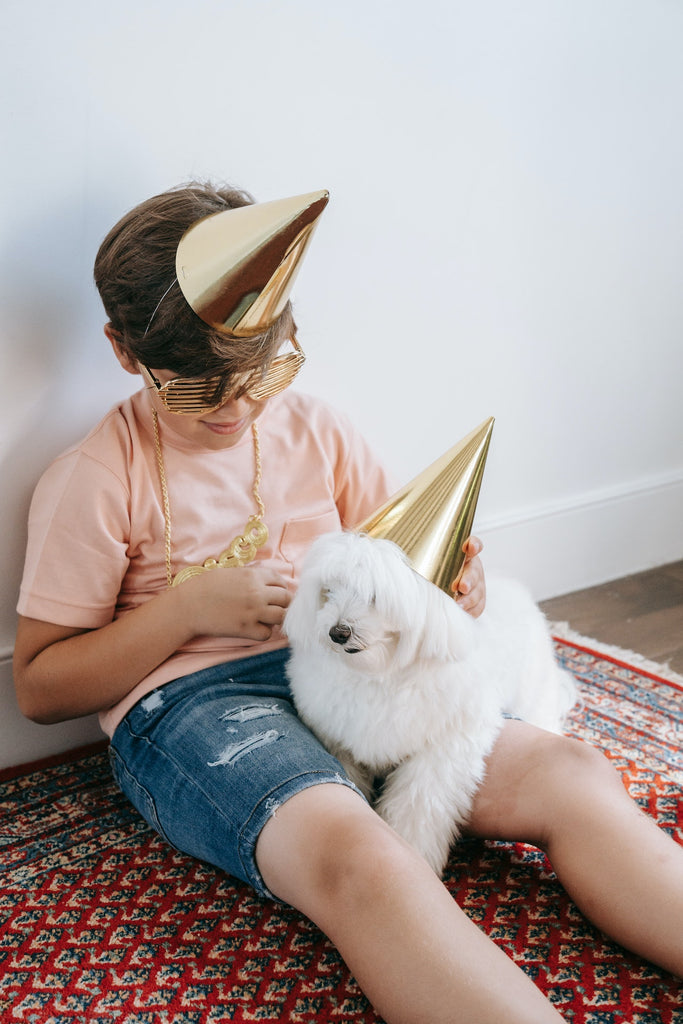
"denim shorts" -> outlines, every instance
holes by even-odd
[[[255,860],[255,846],[261,830],[280,805],[295,794],[316,784],[339,783],[358,791],[337,762],[297,717],[284,670],[289,652],[285,649],[247,657],[215,666],[165,684],[145,696],[127,714],[113,734],[110,751],[113,774],[122,791],[152,827],[172,846],[249,883],[259,894],[274,898],[263,882]]]

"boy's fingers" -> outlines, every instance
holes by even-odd
[[[463,546],[463,550],[468,560],[477,556],[483,549],[483,544],[481,540],[473,534],[467,540]]]

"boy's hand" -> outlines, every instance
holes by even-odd
[[[463,548],[466,558],[460,577],[452,586],[456,600],[461,607],[475,618],[481,615],[485,607],[486,599],[486,586],[483,565],[478,556],[484,546],[476,536],[471,536],[466,542]]]
[[[268,640],[274,626],[281,625],[291,598],[287,580],[275,571],[255,566],[218,568],[191,578],[179,585],[178,591],[185,599],[188,617],[195,635],[204,635],[228,637],[240,637],[255,640]]]

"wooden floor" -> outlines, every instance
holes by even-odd
[[[568,622],[572,629],[584,635],[614,646],[634,651],[656,662],[667,664],[679,674],[683,674],[683,560],[571,594],[551,599],[541,603],[541,608],[551,622]]]

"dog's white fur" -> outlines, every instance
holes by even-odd
[[[513,580],[488,579],[486,610],[475,620],[453,600],[414,571],[396,544],[353,533],[334,533],[317,539],[306,557],[298,590],[287,612],[284,627],[292,647],[288,670],[295,705],[302,719],[342,763],[352,779],[371,800],[376,776],[385,778],[375,808],[396,831],[419,850],[438,875],[443,871],[451,844],[468,820],[475,793],[484,776],[486,759],[503,724],[503,711],[552,731],[561,731],[563,718],[576,701],[574,678],[557,667],[545,619],[525,589]]]

